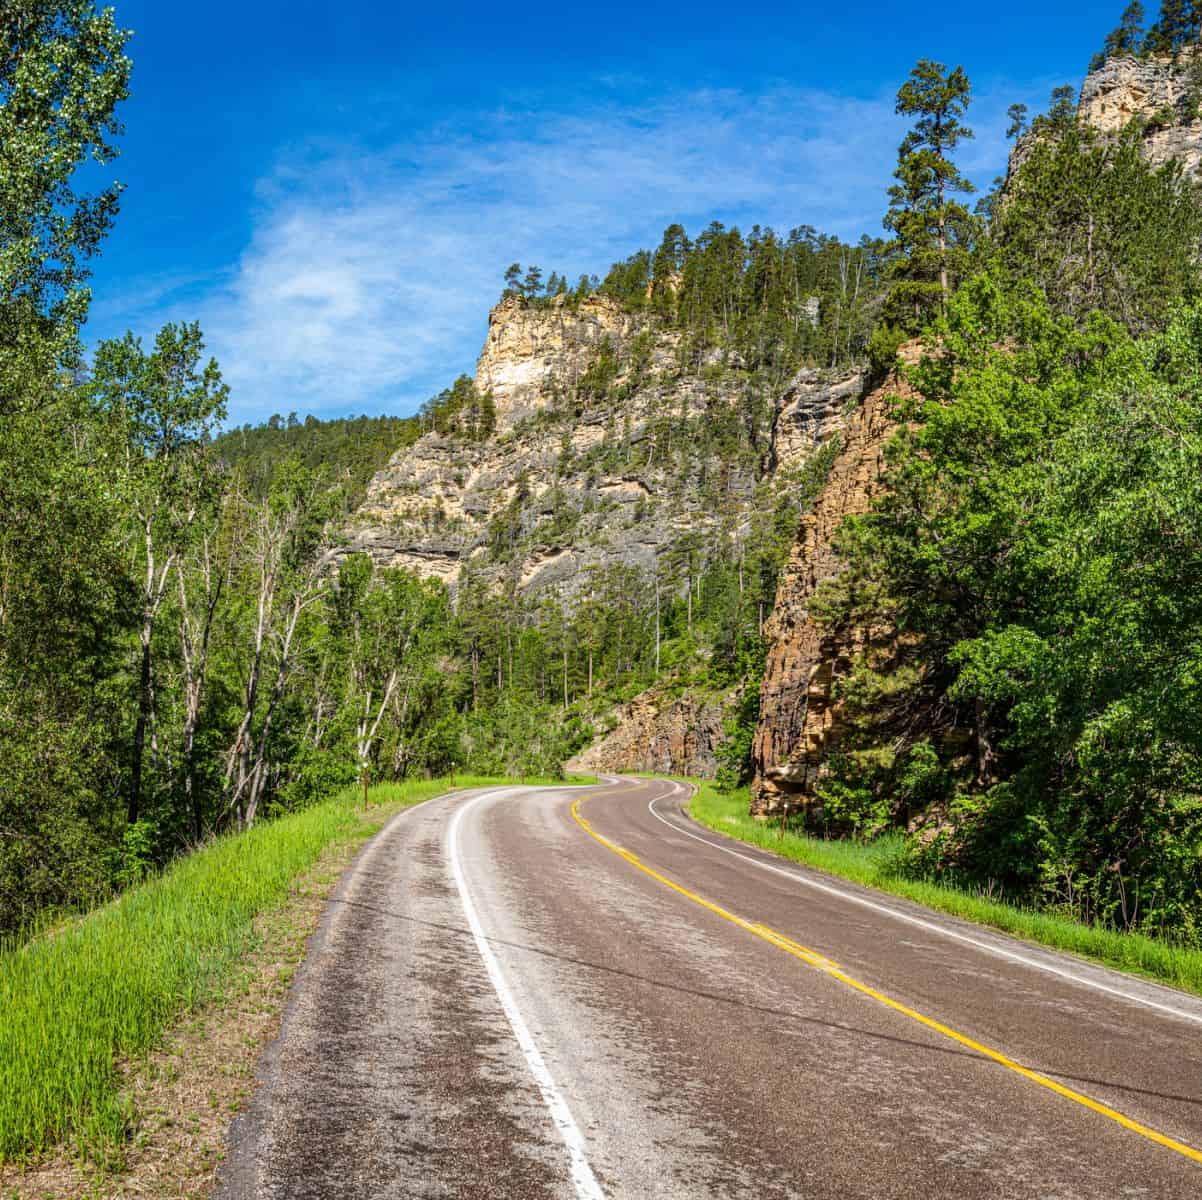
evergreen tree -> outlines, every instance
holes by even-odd
[[[1054,88],[1050,94],[1048,110],[1036,116],[1031,124],[1031,131],[1045,135],[1050,135],[1053,139],[1066,133],[1077,125],[1078,99],[1077,88],[1067,84]]]
[[[689,248],[689,241],[682,225],[675,223],[666,228],[660,245],[655,253],[652,263],[652,302],[657,311],[666,312],[672,308]]]
[[[543,285],[542,278],[542,269],[532,264],[528,269],[521,287],[521,291],[525,298],[530,299],[537,297],[542,290]]]
[[[1005,202],[998,207],[992,233],[1001,261],[1015,277],[1034,281],[1044,292],[1053,307],[1082,323],[1096,309],[1140,332],[1159,326],[1180,296],[1194,294],[1198,286],[1198,253],[1202,238],[1202,212],[1196,190],[1175,162],[1155,169],[1144,160],[1138,131],[1131,130],[1117,140],[1102,139],[1091,128],[1074,123],[1057,136],[1036,139],[1031,151],[1007,185]]]
[[[900,147],[896,183],[889,191],[891,206],[884,224],[896,235],[891,247],[896,257],[892,271],[894,286],[888,305],[897,321],[916,330],[931,311],[945,307],[954,282],[962,277],[966,268],[971,219],[966,207],[952,196],[974,191],[951,157],[960,142],[974,135],[962,122],[971,100],[969,80],[961,67],[949,72],[942,64],[921,59],[897,95],[896,112],[918,119]]]
[[[1141,0],[1131,0],[1123,14],[1119,26],[1106,37],[1102,50],[1091,60],[1090,67],[1091,72],[1100,69],[1109,59],[1121,57],[1133,57],[1140,53],[1146,42],[1147,37],[1144,26],[1145,10]]]
[[[1197,43],[1202,32],[1202,6],[1195,4],[1193,0],[1162,0],[1159,20],[1150,30],[1144,45],[1149,52],[1159,54],[1176,54],[1186,47]]]
[[[1006,135],[1007,139],[1012,139],[1023,136],[1027,132],[1028,126],[1028,105],[1021,103],[1015,103],[1010,106],[1007,113],[1010,123]]]

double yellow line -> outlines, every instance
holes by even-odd
[[[792,940],[765,925],[749,921],[682,886],[641,861],[637,856],[598,833],[579,811],[585,797],[575,801],[571,808],[573,819],[588,835],[639,870],[664,886],[724,920],[765,941],[816,970],[1043,1088],[1108,1119],[1142,1137],[1197,1163],[1202,1163],[1202,1152],[1143,1124],[1110,1107],[1063,1085],[1043,1074],[1023,1066],[1004,1054],[944,1024],[913,1009],[849,975],[825,956]]]

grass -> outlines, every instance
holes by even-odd
[[[101,909],[21,945],[0,950],[0,1163],[30,1160],[65,1142],[91,1158],[102,1159],[121,1143],[133,1122],[131,1103],[122,1085],[122,1067],[150,1051],[182,1016],[215,998],[243,956],[253,948],[255,918],[286,903],[294,883],[331,845],[353,843],[373,834],[394,812],[448,790],[448,779],[376,786],[370,793],[372,808],[363,812],[358,789],[349,789],[329,802],[216,841]],[[458,775],[455,786],[475,787],[504,781]]]
[[[1086,925],[1062,916],[1009,904],[978,893],[903,876],[899,870],[902,845],[900,834],[864,844],[845,840],[825,840],[786,830],[782,838],[779,826],[750,817],[747,789],[722,794],[711,784],[696,781],[698,790],[691,804],[692,817],[708,828],[824,872],[922,904],[927,907],[1055,949],[1070,952],[1131,974],[1136,974],[1202,995],[1202,951],[1143,935]]]

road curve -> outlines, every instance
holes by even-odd
[[[235,1122],[217,1193],[221,1200],[447,1197],[498,1200],[864,1198],[1097,1200],[1202,1196],[1202,1002],[815,874],[699,829],[682,812],[688,789],[669,781],[615,780],[584,789],[498,789],[443,797],[395,817],[344,876],[312,945],[250,1110]]]

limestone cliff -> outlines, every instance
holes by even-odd
[[[651,573],[658,556],[687,535],[713,540],[734,535],[764,488],[787,480],[845,421],[848,399],[860,391],[859,377],[806,370],[766,394],[763,374],[752,374],[736,357],[686,348],[678,331],[596,295],[578,303],[505,300],[494,309],[474,380],[479,393],[492,395],[496,410],[496,431],[482,442],[432,433],[400,452],[375,477],[351,527],[351,548],[368,552],[383,566],[399,565],[455,585],[466,566],[493,586],[508,585],[525,594],[576,592],[590,567],[620,563]],[[721,444],[709,435],[718,428],[732,431]]]
[[[673,699],[653,689],[618,708],[612,715],[609,732],[567,764],[569,770],[584,773],[615,772],[641,772],[713,777],[717,769],[716,751],[723,738],[723,720],[730,696],[703,697],[687,692]]]
[[[1118,134],[1135,121],[1140,123],[1144,154],[1150,163],[1161,165],[1176,158],[1191,176],[1197,173],[1202,162],[1202,120],[1199,116],[1199,102],[1202,98],[1202,59],[1185,54],[1175,57],[1161,56],[1144,58],[1122,57],[1111,59],[1087,76],[1079,100],[1078,119],[1106,134]]]
[[[835,686],[863,644],[863,632],[855,632],[848,638],[835,638],[816,622],[809,608],[818,586],[838,573],[842,566],[832,543],[845,517],[866,512],[881,488],[884,447],[897,428],[892,415],[894,398],[908,391],[905,382],[893,377],[870,392],[852,415],[844,432],[843,447],[811,511],[803,515],[800,531],[779,586],[775,608],[766,628],[769,650],[761,692],[760,717],[753,746],[753,809],[765,815],[795,804],[811,794],[842,728]],[[917,361],[916,344],[903,351],[905,361]]]

